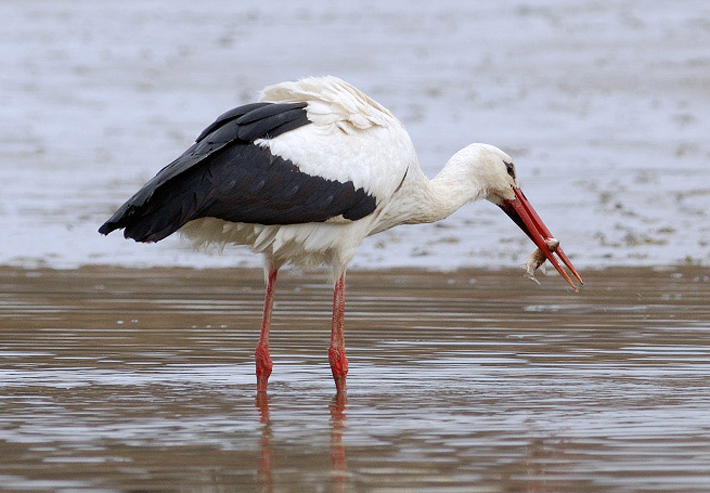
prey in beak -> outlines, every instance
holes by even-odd
[[[577,293],[578,288],[559,262],[555,255],[560,259],[580,284],[584,284],[582,279],[563,250],[559,246],[551,250],[548,244],[554,244],[554,238],[520,188],[513,187],[515,199],[503,201],[499,206],[528,236],[547,259]]]

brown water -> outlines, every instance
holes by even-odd
[[[439,274],[406,271],[350,274],[346,334],[350,367],[348,400],[336,400],[327,360],[331,291],[321,276],[286,275],[280,280],[271,346],[275,366],[268,397],[257,398],[252,357],[258,334],[262,294],[262,273],[251,271],[134,270],[88,269],[68,271],[0,269],[0,491],[276,491],[476,492],[521,491],[706,492],[710,487],[710,270],[686,267],[668,270],[620,269],[584,273],[587,284],[580,295],[570,293],[559,278],[545,278],[539,287],[512,271]]]

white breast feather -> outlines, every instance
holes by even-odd
[[[187,237],[195,248],[207,248],[213,246],[221,248],[227,245],[247,245],[256,253],[262,253],[271,265],[278,267],[287,263],[309,268],[321,265],[329,265],[337,272],[343,272],[353,255],[357,246],[371,229],[373,218],[347,224],[313,223],[286,225],[267,225],[236,223],[214,218],[201,218],[190,222],[181,228],[180,232]]]

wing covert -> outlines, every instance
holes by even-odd
[[[196,142],[178,158],[164,168],[121,207],[98,231],[104,234],[125,227],[124,236],[143,242],[159,241],[177,230],[191,220],[203,217],[214,217],[228,221],[265,224],[288,224],[325,221],[338,215],[350,220],[357,220],[371,213],[377,207],[375,198],[349,181],[332,180],[304,172],[293,162],[272,153],[268,146],[253,144],[257,139],[270,139],[310,123],[305,109],[308,103],[256,103],[239,107],[224,113],[201,133]]]

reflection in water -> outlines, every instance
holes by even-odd
[[[347,478],[346,449],[343,440],[343,435],[345,431],[345,426],[347,403],[347,394],[343,392],[337,392],[329,406],[331,415],[330,426],[331,424],[330,439],[332,461],[332,480],[334,492],[344,492]]]
[[[261,437],[259,445],[259,450],[257,468],[258,477],[261,484],[261,491],[268,493],[273,492],[273,469],[272,430],[270,418],[269,398],[266,392],[257,392],[256,400],[256,404],[259,414],[259,421],[261,425]]]
[[[337,493],[346,491],[346,487],[348,479],[346,457],[346,450],[343,440],[345,429],[347,402],[347,393],[341,392],[335,395],[329,405],[330,415],[330,451],[332,466],[330,474],[331,491]],[[257,471],[262,493],[274,492],[273,472],[275,467],[273,459],[273,432],[271,420],[271,412],[268,392],[257,392],[256,405],[259,415],[259,422],[261,426],[261,438],[259,442],[259,449],[257,465]]]
[[[259,271],[18,271],[0,268],[0,490],[267,492],[314,491],[523,491],[706,492],[710,483],[710,386],[710,273],[707,269],[637,270],[626,269],[585,273],[588,284],[579,296],[554,287],[530,285],[519,272],[489,272],[352,274],[347,332],[351,367],[349,395],[332,397],[332,381],[325,351],[329,338],[330,306],[323,294],[330,284],[316,276],[283,281],[283,295],[275,308],[271,347],[275,364],[268,395],[254,393],[253,350],[259,327],[263,279]]]

